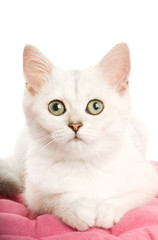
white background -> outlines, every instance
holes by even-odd
[[[17,137],[25,121],[22,109],[22,99],[24,86],[24,82],[22,70],[22,54],[24,45],[29,43],[37,47],[55,64],[61,67],[68,68],[84,68],[99,61],[103,56],[111,47],[119,42],[128,42],[131,52],[132,70],[130,79],[131,99],[133,108],[145,121],[148,129],[150,137],[148,153],[147,158],[158,161],[158,129],[157,125],[158,121],[157,107],[158,101],[158,2],[151,0],[131,0],[89,0],[26,0],[10,0],[0,1],[0,158],[8,155],[12,152]]]

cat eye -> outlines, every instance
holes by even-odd
[[[56,116],[59,116],[65,113],[66,109],[64,103],[62,101],[58,100],[54,100],[50,102],[48,106],[48,109],[50,113]]]
[[[87,105],[86,112],[92,115],[96,115],[101,113],[103,111],[104,107],[103,103],[102,102],[102,101],[95,99],[90,101],[89,101]]]

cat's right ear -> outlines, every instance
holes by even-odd
[[[38,91],[44,84],[49,78],[51,74],[52,70],[52,65],[49,61],[38,49],[33,46],[29,45],[26,45],[24,49],[23,56],[23,70],[26,83],[26,87],[29,92],[33,95],[35,95]]]

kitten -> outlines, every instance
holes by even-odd
[[[18,193],[21,186],[25,201],[29,209],[40,214],[51,213],[60,218],[63,222],[76,229],[82,231],[94,226],[110,229],[129,210],[143,205],[150,201],[158,191],[158,176],[155,169],[145,160],[146,140],[142,124],[131,112],[129,94],[128,79],[130,71],[130,59],[128,47],[125,43],[117,44],[97,65],[81,71],[65,71],[54,66],[49,61],[39,50],[32,46],[26,46],[24,50],[23,59],[24,76],[26,81],[26,87],[24,97],[24,108],[27,124],[17,144],[17,148],[13,157],[7,160],[8,166],[1,162],[3,171],[1,169],[0,184],[1,192],[8,194]]]

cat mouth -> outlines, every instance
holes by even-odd
[[[75,140],[82,140],[77,136],[79,135],[75,134],[74,139]]]
[[[84,142],[84,141],[76,132],[73,137],[71,139],[70,138],[68,142],[77,142],[75,143],[80,142]]]
[[[78,135],[76,132],[75,135],[72,140],[77,141],[83,141],[83,139],[79,136]]]
[[[75,135],[74,140],[76,140],[76,141],[81,139],[79,137]]]

